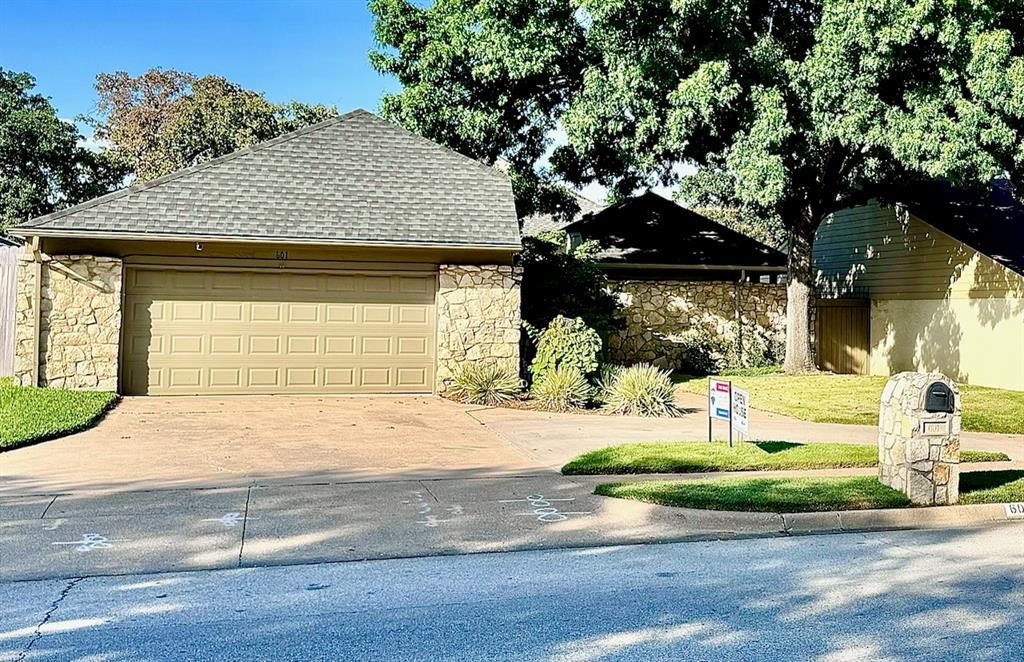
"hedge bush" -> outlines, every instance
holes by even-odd
[[[547,373],[559,367],[566,367],[576,370],[585,380],[598,370],[602,341],[597,332],[587,326],[581,318],[571,319],[560,315],[555,317],[539,337],[535,356],[529,368],[535,382],[543,379]]]

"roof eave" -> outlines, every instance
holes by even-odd
[[[168,241],[191,242],[248,243],[364,247],[456,249],[501,251],[508,252],[518,252],[522,250],[522,244],[449,242],[405,242],[354,240],[264,236],[264,237],[160,233],[138,233],[36,228],[29,227],[11,228],[10,233],[16,236],[26,238],[35,236],[46,237],[140,241]]]
[[[737,271],[744,270],[759,271],[782,272],[787,271],[787,266],[753,265],[728,265],[706,264],[666,264],[618,262],[606,262],[598,260],[598,265],[603,269],[676,270],[701,270],[724,271]]]

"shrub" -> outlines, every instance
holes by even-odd
[[[734,342],[735,346],[728,368],[765,368],[782,364],[785,354],[785,343],[784,336],[767,332],[763,327],[752,323],[745,323],[737,326],[739,340]]]
[[[639,416],[678,416],[681,412],[675,402],[674,386],[671,380],[671,373],[648,364],[639,364],[627,368],[623,368],[616,372],[610,383],[606,385],[606,401],[615,413]]]
[[[673,363],[682,373],[692,375],[721,374],[727,370],[751,368],[769,368],[781,364],[785,351],[784,341],[778,335],[767,332],[756,324],[731,322],[721,331],[712,320],[706,320],[692,326],[673,340]]]
[[[594,391],[587,380],[576,368],[566,365],[560,365],[544,373],[543,377],[535,382],[531,391],[531,395],[543,409],[550,411],[566,411],[586,407]]]
[[[625,366],[608,364],[601,366],[596,382],[595,398],[603,403],[607,403],[611,388],[615,380],[622,371],[626,369]]]
[[[673,363],[685,374],[697,375],[716,374],[727,365],[733,348],[731,338],[724,334],[710,321],[703,321],[691,327],[674,339],[676,356]]]
[[[449,387],[448,396],[462,403],[495,406],[512,400],[521,387],[521,382],[516,375],[500,366],[488,363],[468,362],[460,365],[454,376],[454,383]]]
[[[574,369],[586,379],[599,368],[598,357],[602,347],[602,342],[597,332],[587,326],[581,318],[572,319],[557,315],[539,336],[536,354],[529,369],[535,381],[542,380],[547,372],[562,366]]]
[[[595,257],[597,246],[594,242],[587,242],[571,251],[566,249],[567,239],[564,231],[544,237],[525,237],[519,263],[523,269],[521,288],[523,320],[537,329],[544,329],[558,315],[574,318],[579,317],[605,341],[615,331],[624,327],[624,321],[620,315],[621,306],[617,296],[610,292],[607,277],[597,265]]]

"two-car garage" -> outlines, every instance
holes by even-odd
[[[192,268],[152,266],[126,266],[122,366],[123,393],[161,395],[267,393],[365,393],[430,392],[433,386],[435,346],[435,273],[395,272],[373,273]]]
[[[357,110],[256,145],[27,222],[12,229],[27,245],[19,256],[14,375],[19,385],[118,391],[130,395],[175,395],[444,393],[464,364],[484,361],[519,371],[520,297],[516,256],[522,246],[512,187],[508,174],[452,151],[367,112]]]

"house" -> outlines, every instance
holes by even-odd
[[[584,210],[572,222],[552,227],[550,221],[527,219],[523,234],[536,234],[541,230],[562,229],[573,244],[594,240],[601,246],[596,260],[608,276],[624,307],[626,327],[608,340],[612,359],[621,363],[644,361],[671,368],[683,367],[687,331],[711,332],[738,342],[741,353],[751,349],[754,343],[785,344],[786,290],[779,278],[786,272],[786,254],[717,223],[651,191],[603,208]]]
[[[15,380],[21,384],[118,390],[126,394],[428,393],[443,389],[460,362],[487,360],[518,368],[520,322],[519,275],[512,262],[521,245],[511,186],[507,175],[408,132],[365,111],[358,110],[235,153],[24,223],[12,231],[28,242],[19,256]]]
[[[826,369],[841,364],[841,371],[885,375],[904,370],[939,371],[960,382],[1024,391],[1024,208],[1001,181],[982,193],[959,189],[944,182],[932,180],[899,192],[893,205],[874,203],[837,213],[819,228],[814,250],[814,260],[818,275],[819,360]],[[837,307],[831,312],[821,306],[830,302]]]

